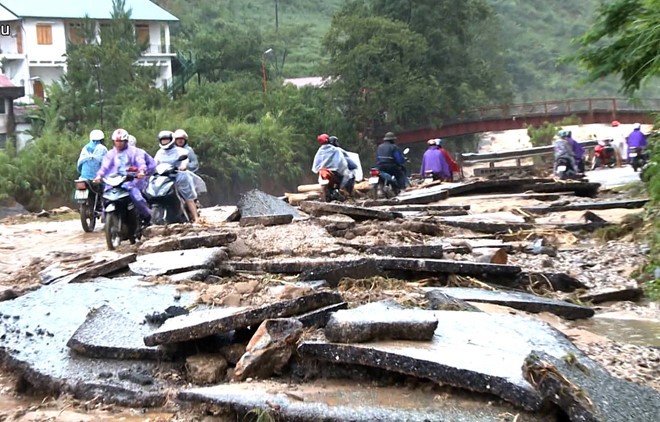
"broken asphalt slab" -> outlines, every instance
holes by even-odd
[[[243,194],[237,204],[241,217],[241,219],[245,217],[255,217],[290,214],[295,219],[301,218],[300,214],[297,209],[280,199],[256,189],[254,189]]]
[[[372,260],[366,259],[360,259],[358,260],[345,263],[335,262],[326,262],[316,266],[313,266],[302,271],[298,279],[301,281],[325,280],[328,286],[333,288],[338,286],[339,282],[344,278],[361,279],[369,278],[383,274],[383,270],[379,267],[377,263]]]
[[[521,210],[525,212],[536,214],[546,214],[555,212],[574,211],[599,210],[614,209],[619,208],[628,209],[643,208],[648,201],[648,199],[631,199],[623,201],[609,201],[589,202],[571,203],[564,205],[536,207],[522,207]]]
[[[84,323],[80,326],[69,340],[67,346],[84,356],[95,358],[122,359],[156,359],[160,360],[168,358],[164,348],[144,346],[143,337],[154,330],[151,326],[129,319],[106,304],[99,308],[90,310]]]
[[[635,302],[640,300],[644,295],[644,291],[642,288],[634,287],[625,287],[623,288],[617,288],[601,289],[584,294],[578,297],[580,301],[595,304],[612,301],[631,301]]]
[[[80,281],[91,278],[103,276],[123,269],[136,260],[136,253],[124,254],[119,254],[112,252],[102,252],[98,254],[90,256],[82,256],[63,260],[50,265],[39,273],[40,282],[46,285],[56,283],[68,283]]]
[[[577,319],[590,318],[596,313],[592,308],[522,292],[499,290],[490,290],[478,288],[465,288],[457,287],[435,288],[431,287],[422,289],[426,291],[437,291],[468,302],[489,303],[508,307],[532,313],[549,312],[567,319]]]
[[[214,335],[250,327],[255,327],[266,319],[290,317],[300,315],[316,309],[342,302],[341,294],[334,292],[317,292],[294,299],[272,303],[253,308],[241,307],[216,308],[196,311],[186,315],[168,319],[154,332],[144,337],[144,343],[148,346],[154,346],[162,344],[168,344],[198,339]]]
[[[320,327],[324,327],[332,314],[337,311],[342,309],[346,309],[349,305],[345,302],[342,302],[335,304],[311,311],[302,315],[294,317],[301,322],[305,328],[313,327],[317,328]]]
[[[279,214],[277,215],[270,215],[248,216],[244,216],[240,218],[239,226],[243,227],[260,225],[267,226],[272,226],[277,225],[288,224],[293,221],[294,216],[290,214]]]
[[[413,309],[404,309],[395,303],[374,302],[347,310],[340,310],[331,315],[324,329],[325,336],[328,341],[339,343],[357,343],[389,339],[396,340],[431,341],[438,324],[437,320],[433,315]]]
[[[525,360],[523,371],[525,378],[536,387],[544,399],[558,405],[568,416],[573,421],[598,422],[621,421],[656,421],[660,415],[660,393],[649,387],[637,384],[612,376],[603,368],[587,358],[568,355],[562,357],[552,356],[540,351],[534,350]]]
[[[305,341],[298,348],[299,355],[305,359],[316,359],[340,363],[364,365],[413,376],[456,387],[478,392],[494,394],[511,403],[526,410],[537,411],[542,408],[542,400],[537,391],[523,378],[521,368],[526,357],[532,350],[542,350],[559,359],[569,353],[587,359],[565,336],[547,324],[526,317],[511,315],[492,315],[481,312],[443,311],[430,311],[418,310],[438,317],[438,326],[431,342],[394,341],[348,344],[331,343],[323,340]]]
[[[400,212],[382,211],[363,207],[339,204],[311,201],[304,201],[300,203],[300,209],[307,213],[318,217],[319,216],[331,214],[342,214],[350,217],[357,221],[372,220],[370,219],[381,220],[392,220],[396,218],[401,218],[404,216]]]
[[[139,407],[160,406],[165,402],[169,385],[155,374],[173,369],[169,363],[137,360],[129,361],[88,358],[71,352],[66,343],[85,321],[90,310],[108,303],[125,317],[138,322],[143,320],[145,315],[174,305],[187,306],[195,302],[196,295],[177,291],[175,287],[166,285],[146,286],[134,278],[99,279],[84,283],[49,285],[13,300],[0,303],[0,360],[15,373],[22,376],[37,389],[56,394],[69,391],[76,399],[89,400],[101,395],[107,403]]]
[[[374,422],[398,422],[402,421],[415,422],[442,421],[465,422],[502,422],[503,414],[520,415],[520,421],[536,422],[549,421],[546,416],[519,411],[506,403],[482,397],[446,392],[439,401],[437,392],[423,389],[406,389],[394,386],[376,387],[368,383],[357,383],[352,380],[324,380],[302,384],[288,384],[269,381],[230,384],[184,390],[178,393],[177,400],[185,407],[201,404],[216,405],[235,413],[242,419],[251,412],[268,413],[275,420],[294,422],[320,421],[327,422]]]
[[[153,253],[166,251],[205,248],[224,246],[235,241],[237,237],[236,233],[226,232],[224,233],[215,233],[189,234],[182,237],[152,238],[140,245],[140,252],[145,253]]]
[[[211,269],[216,267],[228,256],[225,248],[221,247],[216,247],[212,248],[206,248],[183,250],[168,251],[142,255],[138,256],[135,262],[129,264],[130,270],[137,274],[149,276],[170,274],[204,268]]]
[[[443,254],[443,249],[442,245],[407,245],[403,246],[380,246],[367,248],[365,252],[369,254],[384,256],[406,257],[413,258],[442,258]]]

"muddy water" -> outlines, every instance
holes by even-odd
[[[606,337],[618,342],[634,344],[635,345],[660,347],[660,321],[640,319],[631,319],[613,318],[597,317],[589,320],[583,320],[576,324],[576,326]]]

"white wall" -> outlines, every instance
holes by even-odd
[[[17,123],[15,133],[16,142],[16,146],[17,150],[22,150],[33,138],[26,132],[31,129],[31,125],[28,123]]]
[[[0,22],[4,25],[9,25],[11,29],[11,36],[6,36],[4,35],[0,36],[0,49],[2,50],[2,54],[18,54],[18,49],[16,33],[19,25],[19,21],[10,21],[8,22]]]
[[[65,61],[64,54],[66,54],[66,38],[64,22],[62,20],[50,19],[38,19],[28,18],[23,21],[23,50],[27,55],[29,61],[54,61],[61,62]],[[36,24],[50,24],[52,28],[52,45],[39,45],[37,42],[37,31]]]
[[[49,67],[31,66],[30,68],[31,78],[39,77],[41,81],[44,86],[44,88],[48,85],[57,80],[64,74],[64,69],[61,67]]]

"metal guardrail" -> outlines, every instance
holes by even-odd
[[[548,146],[534,147],[530,148],[500,152],[488,153],[465,153],[459,154],[459,158],[462,163],[495,162],[513,159],[518,159],[553,154],[554,152],[554,148],[553,144]],[[585,148],[593,148],[598,144],[598,140],[589,140],[585,141],[577,141]]]

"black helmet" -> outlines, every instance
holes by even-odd
[[[383,140],[386,141],[394,141],[397,139],[394,133],[392,132],[387,132],[384,137]]]
[[[337,137],[335,136],[330,136],[329,139],[328,143],[336,147],[339,147],[339,141]]]

